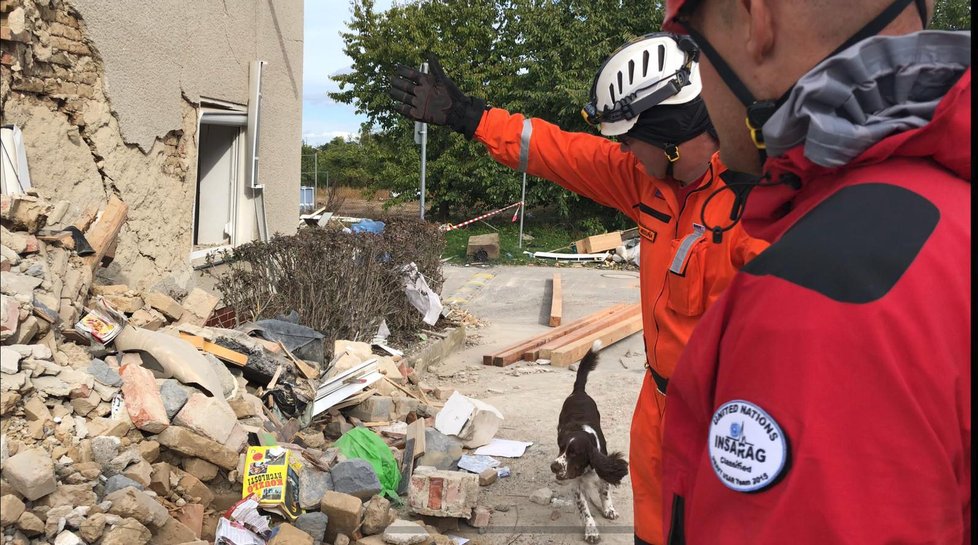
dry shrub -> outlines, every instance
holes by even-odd
[[[405,343],[424,326],[421,313],[407,302],[399,269],[410,262],[415,262],[432,289],[439,293],[443,281],[440,258],[444,247],[444,238],[435,225],[408,218],[387,218],[383,235],[343,233],[340,227],[303,228],[294,236],[275,236],[268,242],[254,242],[240,246],[225,256],[226,272],[218,278],[217,286],[225,304],[233,308],[239,323],[284,315],[295,309],[302,323],[326,335],[326,352],[331,352],[334,339],[369,341],[375,335],[381,321],[385,318],[392,334],[391,343]]]

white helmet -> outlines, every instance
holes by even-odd
[[[657,105],[684,104],[698,97],[702,88],[697,61],[698,49],[690,38],[663,32],[656,32],[634,39],[612,53],[599,69],[592,84],[589,102],[581,112],[588,124],[597,125],[604,136],[615,136],[624,134],[632,128],[642,112]]]

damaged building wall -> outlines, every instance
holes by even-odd
[[[202,98],[246,106],[249,98],[249,66],[252,60],[266,60],[262,102],[259,183],[263,184],[268,231],[293,233],[298,204],[301,134],[302,1],[253,0],[229,3],[186,0],[167,4],[102,2],[91,0],[1,0],[3,67],[0,90],[3,107],[2,122],[22,126],[33,184],[48,197],[70,201],[69,218],[92,204],[103,205],[113,193],[129,204],[129,219],[120,236],[114,263],[101,273],[118,282],[141,288],[164,284],[184,288],[192,283],[190,263],[197,181],[198,122]],[[238,219],[255,222],[253,202],[247,202],[252,216]]]

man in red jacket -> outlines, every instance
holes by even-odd
[[[669,544],[971,543],[971,149],[971,39],[967,33],[925,31],[929,8],[923,0],[740,0],[669,0],[664,28],[692,35],[700,46],[704,95],[721,137],[721,155],[750,192],[742,217],[746,232],[772,242],[770,248],[742,269],[720,300],[706,313],[689,342],[670,384],[664,443],[665,517]]]
[[[390,92],[401,113],[413,119],[448,126],[467,137],[482,142],[494,159],[509,166],[552,181],[601,204],[618,209],[635,221],[640,233],[640,283],[647,366],[632,422],[629,460],[633,497],[636,544],[662,544],[661,427],[669,378],[692,330],[705,309],[719,297],[738,268],[766,248],[767,243],[745,236],[739,226],[716,240],[701,225],[725,222],[737,196],[726,191],[715,198],[705,216],[701,214],[707,197],[725,184],[721,176],[726,170],[716,155],[717,144],[701,95],[695,48],[691,41],[664,33],[654,33],[631,41],[612,53],[596,74],[584,115],[606,136],[615,136],[620,143],[590,134],[565,131],[541,119],[512,114],[500,108],[487,108],[483,100],[462,94],[442,70],[436,59],[430,60],[432,74],[425,74],[401,65]],[[599,539],[596,526],[584,529],[589,543]],[[602,514],[615,519],[613,511]]]

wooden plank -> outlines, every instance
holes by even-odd
[[[604,330],[616,323],[629,319],[637,315],[641,316],[641,306],[638,302],[623,311],[600,319],[585,327],[554,340],[534,350],[524,354],[524,359],[531,361],[538,359],[551,359],[554,351],[586,337],[592,336],[596,333]]]
[[[424,419],[419,418],[407,426],[407,440],[414,442],[414,457],[416,458],[424,455],[426,451],[425,432],[425,424]]]
[[[179,332],[179,337],[183,340],[194,346],[196,349],[203,350],[206,340],[202,337],[184,332]]]
[[[313,379],[318,378],[319,374],[311,365],[293,355],[287,348],[282,341],[278,341],[276,346],[288,356],[288,357],[305,376],[309,379]]]
[[[504,366],[514,363],[522,358],[524,353],[545,344],[550,341],[587,325],[610,314],[614,314],[626,308],[628,304],[622,303],[601,310],[570,323],[562,325],[525,340],[483,357],[483,363],[487,365]]]
[[[561,278],[559,272],[553,273],[551,306],[549,324],[552,328],[560,325],[562,317],[562,293]]]
[[[247,355],[232,350],[209,341],[205,341],[203,349],[205,351],[212,354],[223,361],[231,363],[239,366],[243,366],[247,364],[248,359]]]
[[[552,366],[565,367],[580,360],[588,351],[595,340],[600,340],[604,348],[630,335],[642,330],[643,325],[641,313],[624,321],[617,322],[607,328],[553,351],[550,358]]]
[[[199,350],[207,352],[222,360],[239,366],[243,366],[247,364],[248,358],[246,354],[240,353],[207,340],[202,337],[184,332],[180,332],[179,335],[181,339],[189,343]]]
[[[83,258],[86,264],[94,270],[101,262],[106,253],[112,246],[127,218],[128,205],[114,195],[110,199],[100,218],[94,223],[85,235],[87,240],[94,250],[94,254]]]

